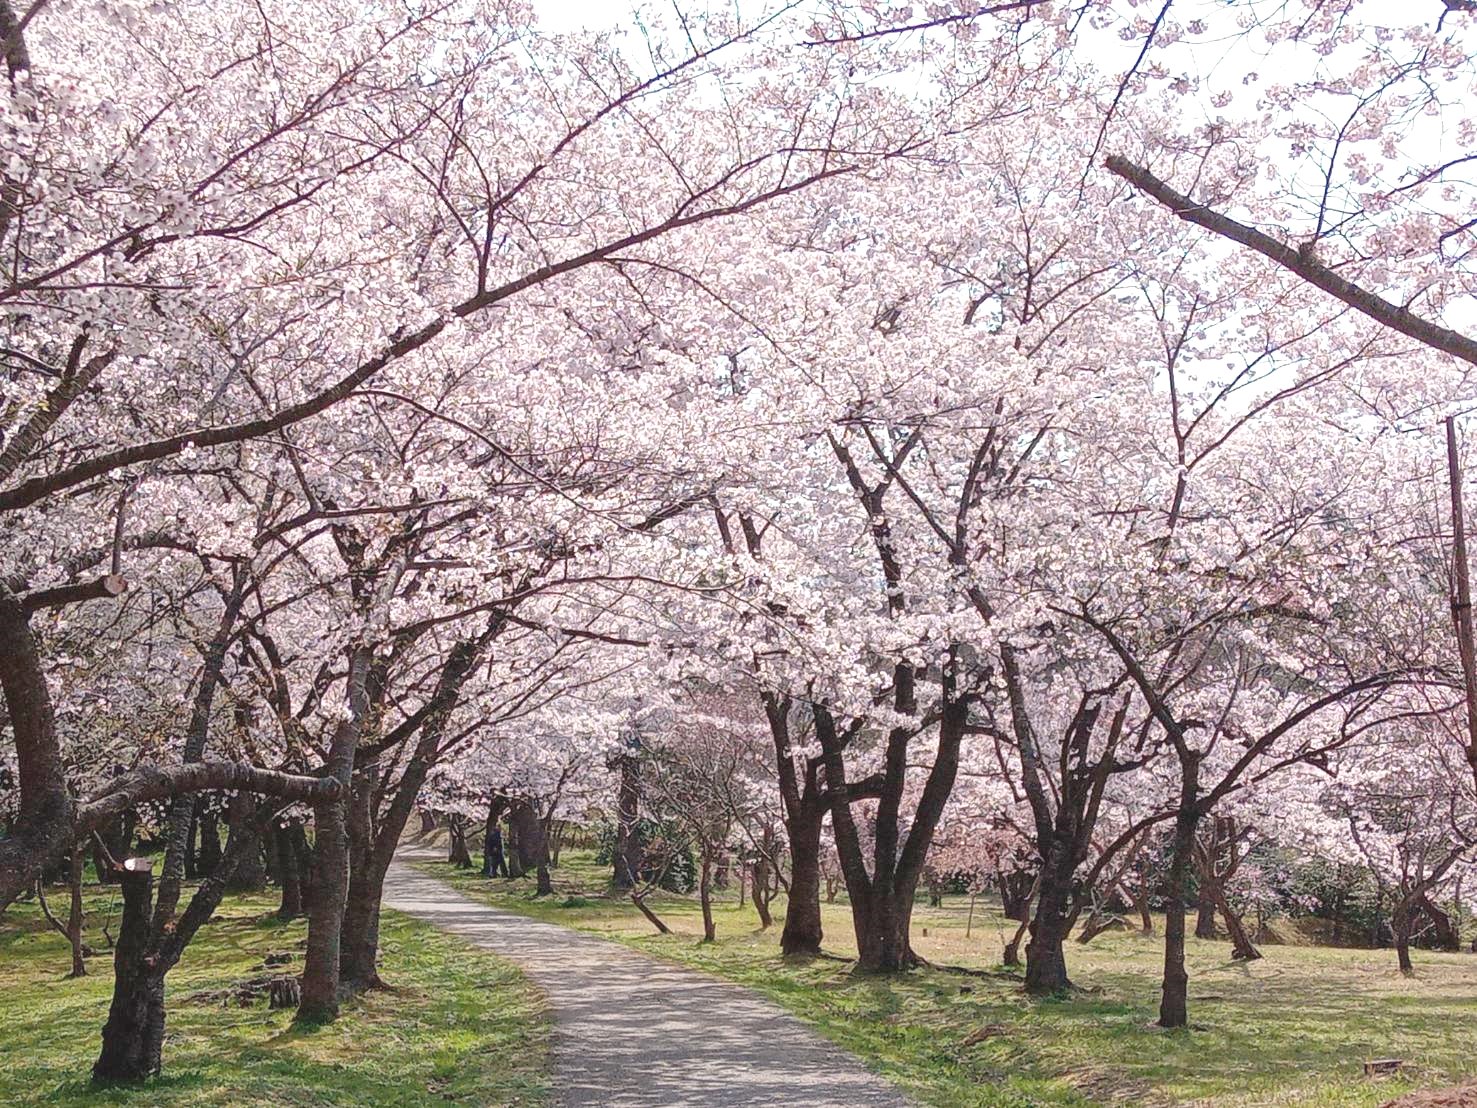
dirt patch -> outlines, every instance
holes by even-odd
[[[1411,1093],[1387,1102],[1382,1108],[1477,1108],[1477,1083],[1445,1088],[1419,1091]]]

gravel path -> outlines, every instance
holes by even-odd
[[[608,940],[485,906],[406,863],[440,856],[404,847],[386,877],[385,904],[461,936],[518,964],[549,999],[554,1023],[554,1085],[559,1105],[628,1107],[785,1105],[905,1108],[907,1102],[882,1079],[867,1072],[856,1058],[825,1040],[783,1010],[743,988],[651,958]]]

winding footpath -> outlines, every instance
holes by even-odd
[[[554,1023],[554,1090],[559,1105],[643,1108],[784,1105],[906,1108],[907,1101],[882,1079],[865,1071],[860,1062],[773,1004],[740,987],[654,959],[613,942],[480,904],[408,864],[439,855],[405,846],[386,876],[385,904],[462,937],[517,964],[548,998]]]

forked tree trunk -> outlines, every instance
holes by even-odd
[[[537,875],[536,895],[550,895],[553,890],[548,864],[547,839],[542,823],[530,801],[523,799],[515,799],[509,809],[509,824],[513,846],[512,853],[517,858],[521,873],[533,868]]]

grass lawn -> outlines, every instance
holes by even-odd
[[[294,955],[285,972],[300,971],[305,924],[276,922],[270,895],[226,899],[216,919],[203,928],[168,979],[168,1014],[163,1075],[142,1087],[90,1090],[88,1080],[111,995],[111,955],[88,959],[89,977],[69,981],[70,960],[66,940],[46,927],[35,904],[14,904],[0,919],[0,1105],[131,1105],[141,1108],[193,1105],[425,1105],[458,1102],[479,1105],[540,1105],[547,1102],[549,1028],[541,996],[510,964],[389,911],[383,925],[382,972],[395,991],[375,992],[350,1003],[334,1024],[304,1032],[290,1027],[291,1011],[268,1011],[265,998],[247,1007],[190,997],[264,973],[263,956],[275,951]],[[110,889],[88,889],[88,940],[101,948],[101,927],[114,900]],[[65,894],[57,890],[53,910],[65,909]]]
[[[1416,952],[1416,979],[1401,979],[1392,952],[1267,945],[1264,960],[1247,965],[1230,961],[1228,942],[1189,940],[1191,1032],[1166,1033],[1155,1028],[1162,947],[1158,938],[1110,931],[1087,946],[1069,942],[1068,968],[1080,990],[1065,1000],[1031,1001],[1012,980],[924,970],[893,980],[854,976],[842,961],[787,962],[778,955],[778,928],[761,934],[753,906],[736,904],[736,889],[723,893],[717,913],[718,943],[703,946],[696,899],[663,895],[653,906],[677,934],[659,937],[628,901],[606,895],[607,872],[586,852],[567,852],[552,897],[534,898],[531,881],[492,881],[433,862],[425,868],[490,903],[586,930],[753,987],[848,1047],[927,1104],[950,1106],[1207,1105],[1376,1106],[1410,1088],[1453,1083],[1477,1072],[1472,1036],[1477,1026],[1477,955]],[[914,947],[936,964],[995,969],[1005,940],[1013,930],[994,904],[978,901],[967,939],[968,897],[947,897],[943,909],[919,907],[914,918]],[[841,902],[824,908],[827,950],[854,957],[849,912]],[[1365,1058],[1405,1058],[1405,1076],[1371,1081],[1361,1073]]]

